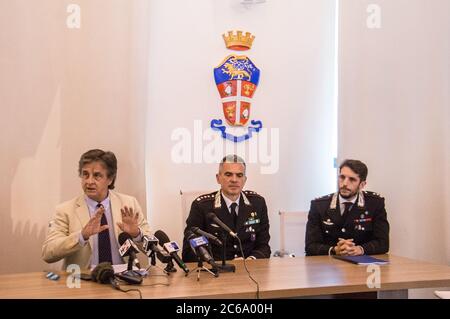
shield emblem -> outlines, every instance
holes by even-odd
[[[214,74],[216,85],[222,101],[224,117],[230,126],[245,126],[250,118],[250,113],[251,101],[259,81],[260,71],[251,61],[247,56],[239,56],[231,55],[226,58],[219,66],[214,69]]]

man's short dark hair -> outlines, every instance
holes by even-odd
[[[347,167],[349,168],[358,175],[361,181],[366,181],[366,180],[368,173],[368,169],[366,165],[362,162],[358,160],[349,159],[345,159],[340,166],[340,171],[343,167]]]
[[[114,189],[114,185],[116,177],[117,171],[117,160],[113,152],[108,151],[104,151],[99,149],[94,149],[88,151],[81,155],[79,162],[79,166],[78,171],[80,177],[81,173],[83,167],[87,164],[97,161],[103,163],[107,171],[107,177],[113,180],[108,187],[110,189]]]

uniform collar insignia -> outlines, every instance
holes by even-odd
[[[357,206],[360,208],[364,208],[365,204],[364,194],[363,191],[360,191],[358,195]],[[330,205],[330,209],[336,209],[337,202],[338,196],[338,192],[336,192],[335,194],[334,192]]]
[[[219,190],[220,191],[216,192],[215,198],[215,202],[214,207],[217,209],[221,207],[221,191]]]
[[[245,192],[241,192],[242,198],[243,196],[244,204],[248,206],[249,206],[251,205],[248,199],[244,193]]]
[[[365,201],[363,191],[361,191],[359,192],[358,201],[358,207],[363,208],[364,208],[365,204]]]
[[[330,209],[336,210],[334,209],[336,209],[338,194],[338,192],[336,192],[335,194],[334,192],[330,205]]]
[[[215,197],[215,201],[214,208],[220,208],[221,206],[221,192],[220,190],[216,193]],[[250,202],[247,197],[244,193],[245,192],[241,192],[241,195],[243,199],[245,205],[249,206],[251,205]]]

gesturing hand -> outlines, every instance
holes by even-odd
[[[124,232],[128,233],[130,235],[134,238],[138,236],[140,232],[138,225],[138,220],[139,214],[138,212],[134,213],[132,208],[127,208],[129,207],[125,206],[121,208],[122,218],[122,222],[118,222],[117,224],[120,229]]]
[[[81,232],[82,235],[84,240],[88,240],[91,236],[101,232],[108,229],[110,227],[107,225],[101,225],[101,220],[103,213],[104,215],[105,210],[103,206],[98,207],[96,210],[94,214],[94,215],[83,228]]]

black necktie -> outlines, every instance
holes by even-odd
[[[348,213],[350,209],[353,204],[352,202],[345,202],[343,203],[345,208],[344,207],[344,212],[342,213],[342,217],[345,218],[345,217]]]
[[[234,225],[234,229],[237,230],[236,227],[237,229],[237,222],[238,216],[236,211],[237,203],[233,203],[230,205],[231,213],[231,214],[233,218]]]
[[[99,263],[104,262],[111,262],[112,264],[111,248],[111,244],[110,240],[109,229],[103,231],[98,234],[98,251]],[[106,212],[102,215],[101,220],[101,225],[107,225]],[[96,207],[97,209],[103,205],[100,202]]]

